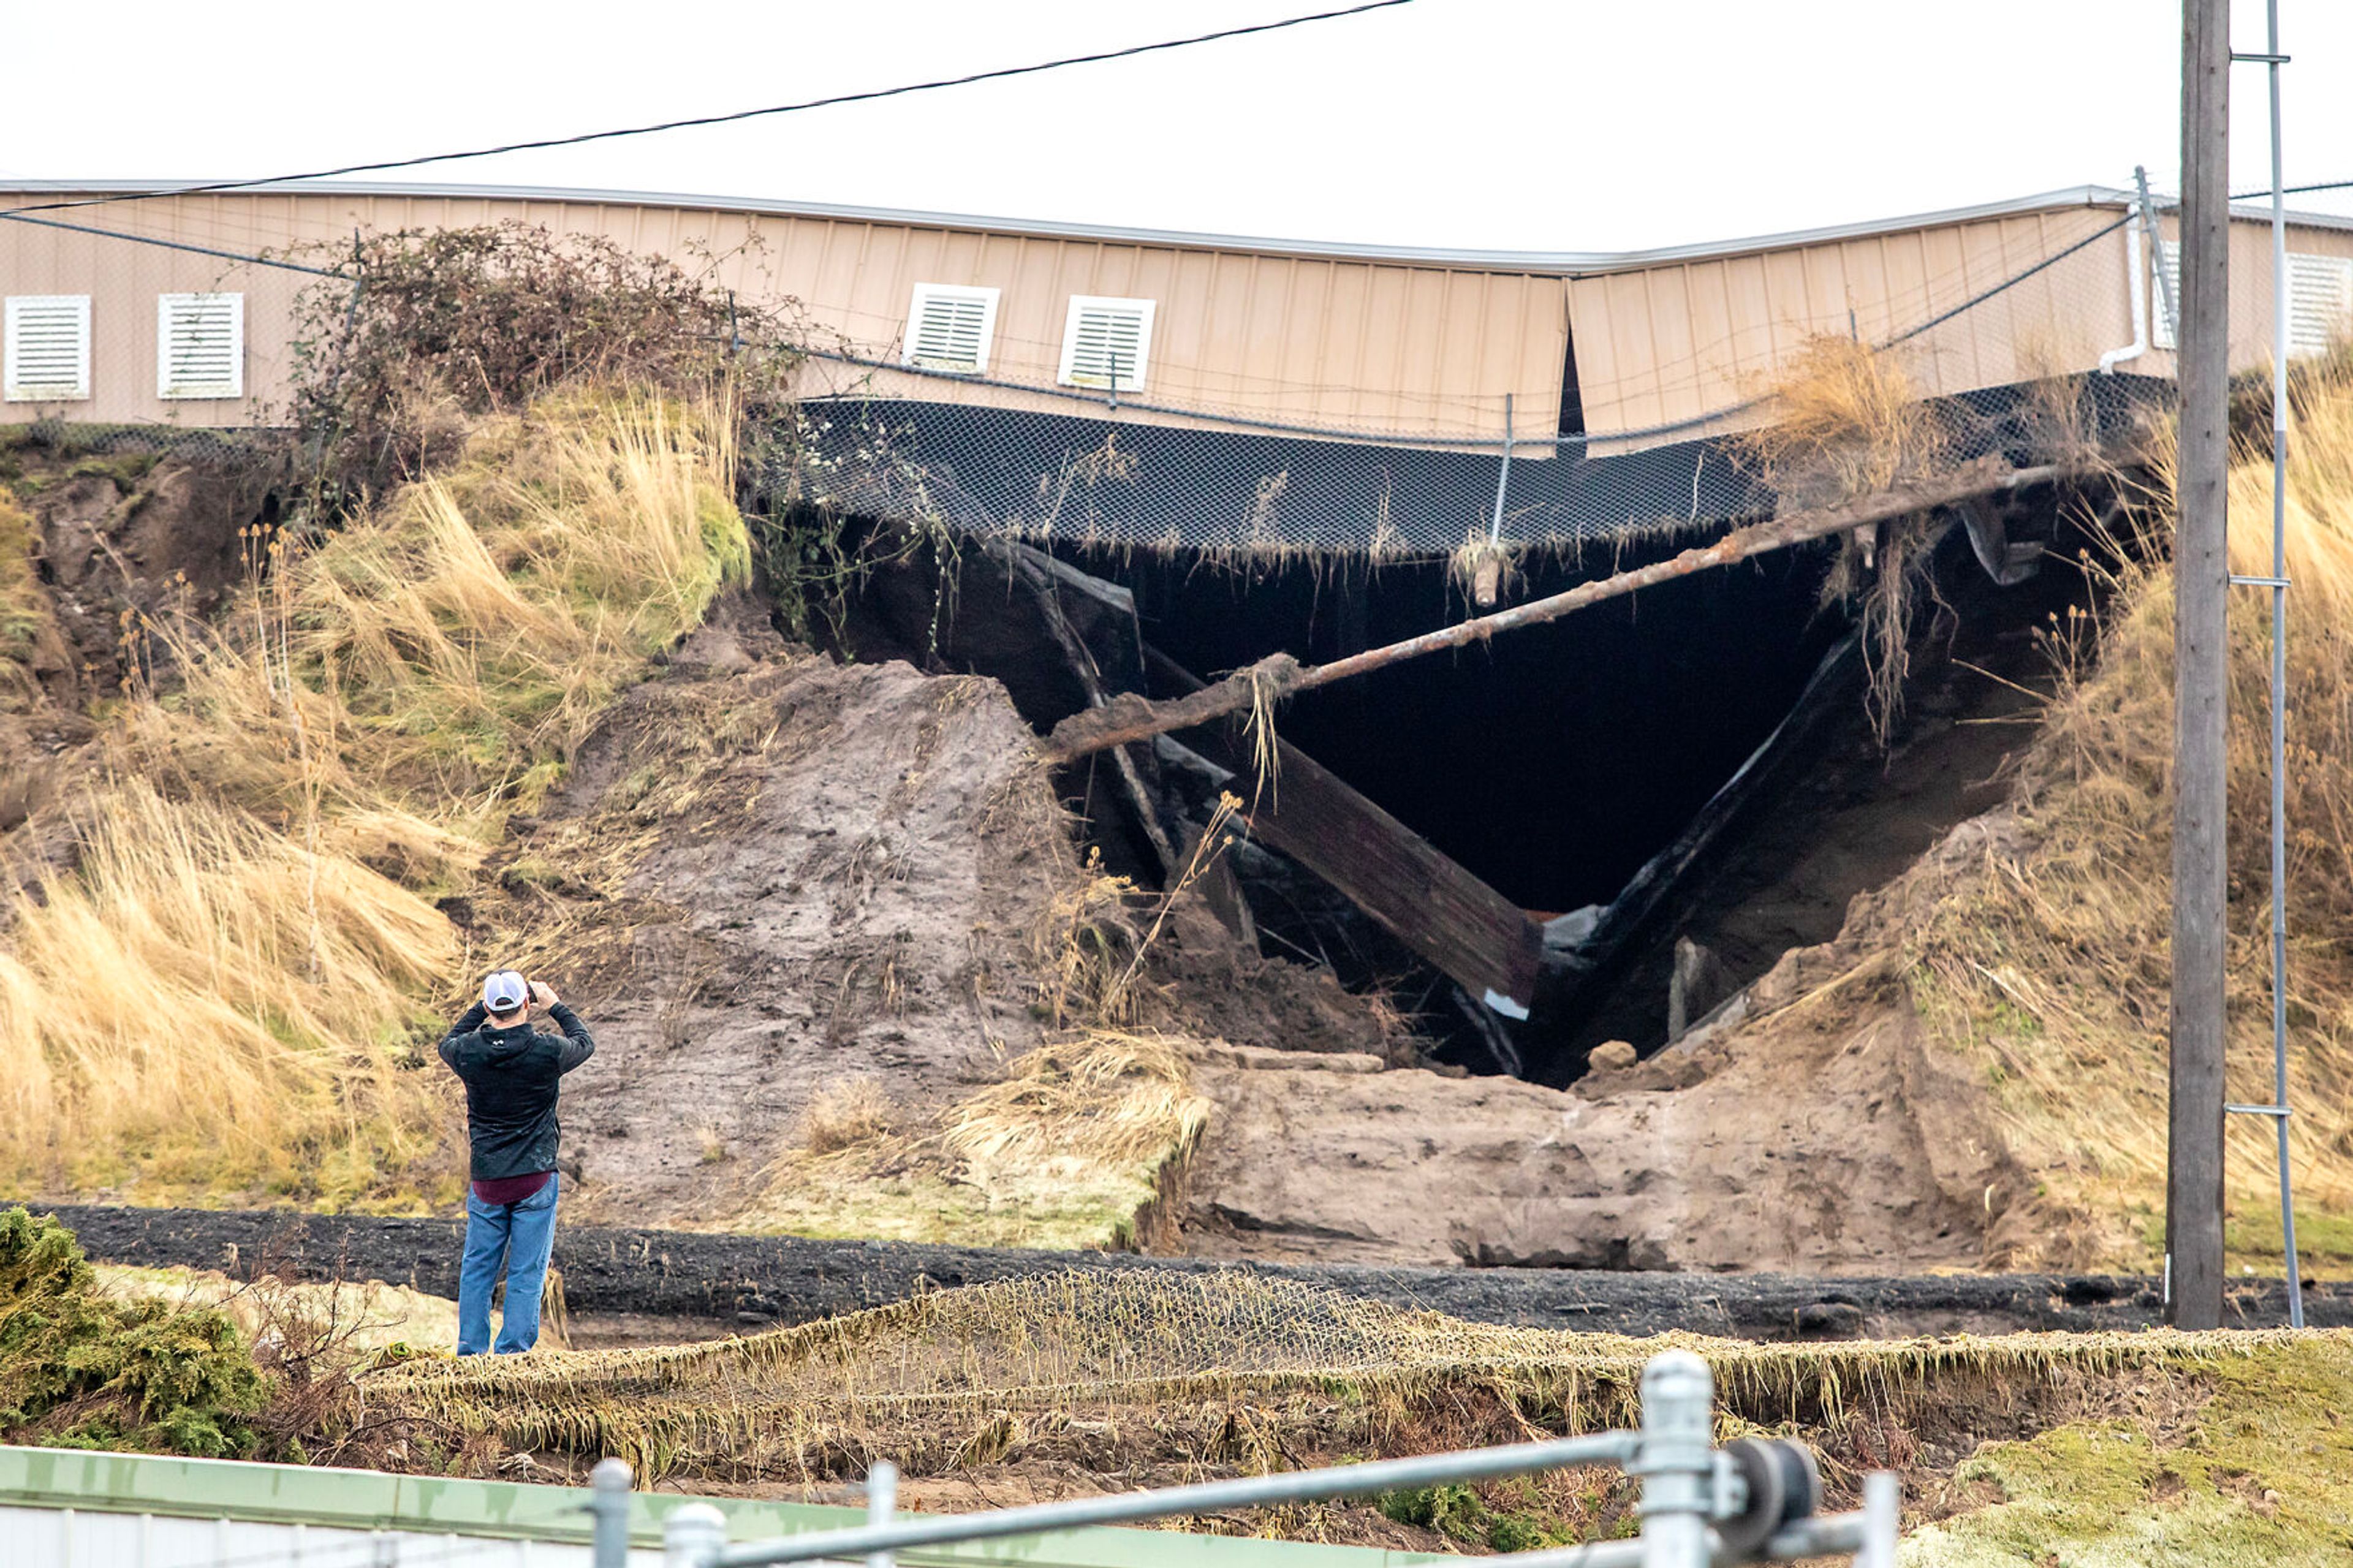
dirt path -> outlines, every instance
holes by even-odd
[[[1757,1339],[1870,1337],[1968,1331],[2135,1329],[2155,1326],[2162,1311],[2154,1279],[2037,1275],[1821,1279],[1799,1276],[1320,1266],[1254,1263],[1253,1270],[1479,1321],[1641,1334],[1683,1330]],[[1206,1258],[1003,1250],[565,1225],[556,1249],[570,1307],[584,1313],[714,1319],[743,1327],[808,1320],[895,1300],[918,1291],[1078,1268],[1201,1270],[1237,1266]],[[457,1221],[304,1215],[289,1211],[201,1211],[88,1206],[45,1207],[72,1227],[92,1257],[103,1261],[379,1279],[453,1295],[460,1226]],[[2307,1318],[2316,1326],[2353,1325],[2353,1284],[2307,1286]],[[2243,1326],[2269,1326],[2284,1319],[2278,1282],[2250,1280],[2233,1303]]]

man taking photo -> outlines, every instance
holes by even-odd
[[[516,1353],[533,1349],[538,1337],[544,1279],[551,1254],[559,1185],[556,1169],[560,1129],[557,1115],[560,1079],[594,1054],[594,1039],[574,1012],[546,985],[504,969],[487,976],[480,1001],[466,1012],[438,1046],[439,1056],[466,1086],[470,1149],[467,1232],[459,1284],[459,1354]],[[503,1320],[494,1347],[491,1342],[491,1298],[503,1261],[506,1283]],[[532,1026],[534,1008],[543,1011],[562,1031],[562,1037],[540,1033]]]

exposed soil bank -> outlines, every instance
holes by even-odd
[[[805,1239],[565,1226],[556,1247],[569,1307],[579,1312],[712,1318],[750,1326],[804,1321],[891,1302],[918,1292],[1068,1269],[1251,1270],[1482,1322],[1639,1334],[1681,1330],[1753,1339],[1876,1337],[1957,1331],[2140,1330],[2158,1323],[2162,1305],[2153,1279],[2038,1275],[1820,1279],[1788,1276],[1318,1266]],[[208,1211],[72,1205],[47,1209],[74,1229],[90,1258],[100,1261],[377,1279],[454,1296],[461,1226],[451,1220],[313,1215],[286,1211]],[[2274,1326],[2285,1319],[2280,1283],[2251,1280],[2233,1298],[2233,1326]],[[2313,1326],[2353,1326],[2353,1284],[2315,1284],[2306,1289],[2306,1318]]]

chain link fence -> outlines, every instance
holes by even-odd
[[[1693,530],[1771,513],[1781,498],[1751,433],[1774,417],[1773,388],[1762,379],[1711,412],[1661,426],[1610,430],[1509,432],[1504,399],[1483,412],[1492,434],[1288,423],[1230,407],[1085,393],[1057,385],[933,372],[845,351],[816,351],[806,370],[797,438],[762,480],[774,500],[837,512],[1084,547],[1261,555],[1298,552],[1398,558],[1444,556],[1469,545],[1575,549],[1657,531]],[[2128,211],[2056,253],[2026,265],[1963,301],[1854,343],[1886,360],[1922,395],[1930,445],[1954,463],[1997,451],[2023,465],[2063,444],[2114,444],[2168,402],[2170,377],[2140,373],[2151,310],[2161,310]],[[1644,373],[1660,386],[1701,374],[1697,347],[1683,363],[1662,363]],[[2138,264],[2144,298],[2129,308],[2128,267]],[[2140,342],[2104,341],[2128,318]]]

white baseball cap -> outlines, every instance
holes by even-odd
[[[482,989],[482,1002],[487,1010],[495,1014],[510,1013],[522,1007],[529,1001],[530,992],[523,978],[517,971],[502,970],[488,975]]]

